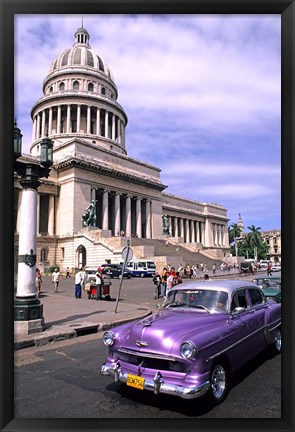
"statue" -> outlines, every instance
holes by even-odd
[[[169,219],[168,215],[164,214],[162,217],[163,223],[163,234],[166,235],[170,235],[169,226]]]
[[[90,226],[96,226],[96,200],[92,200],[90,204],[83,214],[82,217],[82,223],[83,227]]]

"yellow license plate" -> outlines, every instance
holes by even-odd
[[[127,376],[127,382],[126,382],[128,386],[131,386],[136,388],[142,390],[144,389],[144,385],[145,379],[141,377],[129,374]]]

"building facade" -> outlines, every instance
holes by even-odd
[[[138,238],[143,239],[158,239],[165,238],[181,244],[195,244],[198,250],[209,249],[213,253],[229,251],[227,211],[223,206],[211,203],[204,203],[172,195],[164,192],[167,186],[161,182],[160,168],[128,156],[125,139],[125,131],[128,121],[126,113],[118,101],[118,90],[109,66],[89,45],[90,35],[83,26],[76,31],[73,47],[62,52],[52,63],[43,83],[43,95],[34,105],[31,112],[33,125],[32,132],[31,157],[38,157],[40,153],[40,141],[47,136],[54,142],[53,152],[54,164],[48,179],[43,179],[38,191],[37,246],[37,260],[39,267],[44,269],[57,264],[63,269],[67,267],[75,268],[81,265],[95,265],[107,259],[119,262],[122,246],[127,239]],[[15,180],[16,248],[21,214],[21,188]],[[85,218],[92,204],[94,217],[89,224]],[[163,214],[168,221],[168,231],[163,235]]]

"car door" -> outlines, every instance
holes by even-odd
[[[244,311],[233,315],[233,319],[238,329],[239,339],[238,343],[239,353],[239,357],[241,364],[243,364],[258,353],[257,340],[261,346],[260,336],[261,316],[260,312],[256,313],[256,310],[252,306],[246,287],[237,290],[232,297],[231,308],[231,312],[238,307],[244,308]]]

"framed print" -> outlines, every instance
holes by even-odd
[[[0,150],[1,176],[1,282],[1,430],[105,430],[112,431],[135,430],[263,430],[294,430],[294,380],[293,295],[294,191],[294,28],[294,1],[167,1],[59,1],[17,1],[1,0],[1,142]],[[103,210],[96,203],[97,214],[87,226],[85,215],[83,228],[96,227],[110,231],[113,236],[130,237],[159,238],[167,233],[177,238],[182,228],[197,243],[210,236],[214,245],[220,245],[235,219],[268,232],[276,229],[281,233],[282,291],[282,332],[283,338],[281,382],[280,408],[274,415],[268,405],[256,415],[247,415],[249,394],[244,396],[245,408],[240,417],[234,406],[227,416],[216,411],[185,408],[185,400],[171,402],[170,412],[138,399],[143,414],[130,415],[134,401],[122,396],[115,401],[110,399],[109,416],[76,417],[61,414],[35,417],[19,415],[14,368],[15,274],[15,234],[17,223],[17,206],[14,194],[14,178],[18,175],[12,150],[12,124],[17,124],[22,134],[23,153],[38,157],[42,137],[54,136],[55,144],[62,165],[63,132],[76,143],[76,150],[89,147],[87,163],[91,164],[97,142],[105,158],[101,173],[111,179],[111,170],[121,169],[120,180],[129,181],[145,193],[140,230],[134,221],[128,225],[127,209],[138,218],[138,208],[135,199],[128,201],[127,186],[109,181],[127,200],[123,202],[112,193],[109,200],[111,210],[118,209],[125,215],[124,224],[112,216],[106,225]],[[103,200],[103,181],[98,186],[90,175],[81,182],[79,200],[86,196],[84,203],[73,205],[73,225],[68,221],[61,202],[54,223],[63,234],[74,232],[88,204]],[[184,228],[174,218],[170,227],[165,225],[159,204],[162,192],[164,196],[164,208],[173,215],[177,206],[188,213],[193,205],[200,212],[204,206],[204,220],[214,213],[214,221],[206,226],[185,224]],[[76,268],[86,265],[85,246],[77,245]],[[84,66],[83,77],[62,75],[66,68]],[[93,102],[99,93],[100,100],[95,109],[79,102],[86,92]],[[99,74],[104,74],[103,85],[90,76],[95,65]],[[154,191],[155,201],[150,208],[147,203],[150,189]],[[61,262],[67,255],[67,246],[60,245]],[[67,89],[75,92],[66,102],[63,98]],[[51,229],[41,221],[40,233]],[[48,403],[57,396],[48,389]],[[50,209],[50,202],[42,200],[41,207]],[[29,388],[30,404],[34,404],[34,393]],[[126,416],[121,417],[121,404],[125,404]],[[115,415],[116,406],[120,406],[120,416]],[[154,211],[153,221],[149,219],[149,211]],[[97,400],[105,400],[104,391]],[[43,257],[47,249],[40,247]],[[49,105],[57,97],[56,105]],[[68,146],[68,154],[75,151]]]

